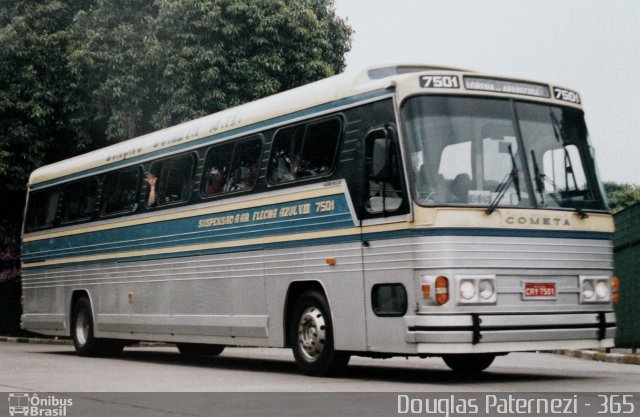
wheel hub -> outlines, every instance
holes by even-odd
[[[312,362],[316,361],[320,356],[324,349],[326,338],[326,323],[322,313],[317,307],[308,307],[303,313],[300,319],[298,327],[298,342],[301,353],[307,361]]]

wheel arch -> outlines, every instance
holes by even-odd
[[[324,296],[331,311],[331,304],[326,291],[323,285],[320,281],[313,280],[309,281],[306,281],[295,281],[291,282],[287,290],[285,301],[282,327],[283,325],[285,339],[284,342],[285,347],[291,347],[290,338],[291,338],[290,321],[292,319],[293,311],[296,301],[304,292],[311,290],[315,290]]]
[[[95,313],[94,304],[91,296],[89,290],[82,288],[84,289],[77,289],[72,291],[70,299],[70,304],[67,310],[68,317],[67,317],[68,335],[71,335],[71,329],[73,318],[75,305],[80,298],[85,297],[88,299],[91,307],[92,319],[95,324]]]

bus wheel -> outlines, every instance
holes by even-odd
[[[490,366],[494,360],[496,356],[495,354],[453,354],[449,355],[444,355],[443,359],[447,366],[456,372],[469,373],[478,373],[484,370]]]
[[[176,343],[177,347],[181,354],[185,357],[189,359],[197,359],[209,356],[218,356],[224,351],[225,347],[224,345],[203,344],[183,343]]]
[[[98,339],[94,337],[94,327],[92,310],[90,302],[87,297],[81,297],[76,302],[73,309],[71,328],[72,336],[76,352],[81,356],[113,356],[121,353],[124,347],[124,343],[120,341],[107,339]]]
[[[313,376],[321,376],[336,375],[346,367],[350,358],[348,353],[334,350],[333,331],[330,310],[325,297],[316,291],[307,291],[302,294],[296,302],[293,312],[293,318],[290,322],[290,341],[297,366],[303,373]]]

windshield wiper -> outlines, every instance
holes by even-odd
[[[531,154],[534,170],[536,190],[540,195],[541,202],[541,206],[545,206],[544,196],[545,190],[544,182],[550,184],[553,189],[553,193],[548,193],[553,199],[559,207],[563,207],[561,199],[557,196],[556,192],[561,191],[559,187],[555,184],[555,182],[548,177],[543,173],[540,170],[533,150],[531,150]]]
[[[578,188],[574,170],[570,156],[567,147],[560,122],[558,120],[552,110],[550,110],[550,116],[554,135],[557,141],[561,143],[563,147],[564,153],[565,183],[565,192],[569,193],[569,176],[570,174],[576,191]],[[576,204],[574,208],[575,212],[583,219],[588,217],[588,215],[584,210],[584,209]],[[559,188],[552,180],[550,182],[554,189],[554,193],[552,196],[559,206],[563,206],[560,200],[555,196],[555,192],[559,190]],[[541,174],[543,179],[547,179],[545,175]]]
[[[508,175],[505,178],[498,186],[494,192],[498,193],[492,201],[489,206],[485,211],[486,215],[491,215],[495,210],[499,203],[502,199],[506,191],[512,183],[515,190],[518,198],[518,202],[522,201],[521,200],[521,196],[518,175],[519,173],[512,150],[511,144],[509,144],[508,149],[511,159],[512,165],[512,169]]]
[[[534,150],[531,150],[531,156],[533,164],[535,179],[536,191],[540,194],[541,204],[543,206],[545,205],[544,196],[544,182],[545,176],[540,170],[536,159]]]

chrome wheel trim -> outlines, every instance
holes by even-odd
[[[322,311],[314,306],[306,308],[301,317],[298,326],[298,339],[299,351],[307,362],[314,362],[319,359],[324,349],[326,340],[326,324]]]

